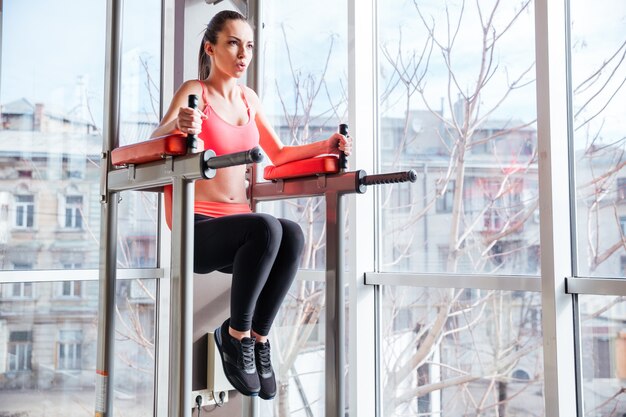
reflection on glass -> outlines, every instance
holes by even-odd
[[[381,188],[381,268],[387,271],[403,271],[511,274],[538,274],[540,264],[535,109],[533,2],[526,0],[519,2],[394,1],[379,2],[379,97],[380,155],[382,171],[416,169],[418,177],[417,183]]]
[[[618,296],[613,297],[605,296],[579,296],[581,323],[581,341],[584,411],[584,417],[591,417],[599,416],[608,417],[622,417],[626,412],[626,397],[624,393],[624,380],[626,380],[626,305],[624,297]]]
[[[384,416],[506,416],[544,416],[541,312],[541,301],[539,293],[490,291],[474,289],[437,289],[384,286],[383,291],[381,330],[382,364],[381,386]]]
[[[95,382],[97,339],[98,283],[94,281],[62,281],[34,283],[0,283],[0,414],[9,416],[26,415],[61,415],[70,417],[87,415],[93,413],[95,401]],[[116,292],[117,313],[116,322],[114,402],[115,416],[142,416],[152,414],[154,378],[155,304],[154,300],[155,280],[118,281]]]
[[[626,124],[623,111],[626,106],[626,92],[623,87],[626,74],[626,35],[623,24],[626,14],[626,4],[619,0],[604,1],[597,5],[578,0],[571,0],[571,60],[573,111],[573,130],[576,173],[578,271],[580,275],[625,277],[626,273],[626,252],[624,244],[626,228],[626,173],[624,169],[626,144]]]

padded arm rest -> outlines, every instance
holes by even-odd
[[[145,163],[159,160],[167,156],[172,156],[185,155],[187,152],[187,139],[186,135],[179,134],[164,136],[137,143],[116,148],[111,153],[111,161],[113,165],[120,166]],[[203,140],[197,139],[198,151],[202,151],[204,147]]]
[[[292,178],[311,176],[322,174],[333,174],[339,172],[339,160],[337,156],[333,155],[325,155],[312,158],[295,161],[276,166],[266,166],[264,169],[264,178],[267,180],[274,180]]]

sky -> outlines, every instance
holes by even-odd
[[[69,111],[79,104],[78,80],[82,79],[85,84],[86,94],[96,120],[100,125],[102,118],[102,99],[104,92],[106,13],[106,0],[65,0],[61,2],[46,0],[31,0],[27,1],[11,0],[3,2],[2,49],[0,80],[0,103],[5,104],[24,97],[33,103],[42,102],[51,110]],[[123,52],[126,57],[134,57],[138,54],[157,56],[160,48],[160,0],[125,0],[123,16]],[[123,76],[131,77],[136,65],[131,62],[123,65]]]

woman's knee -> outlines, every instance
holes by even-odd
[[[273,216],[263,213],[255,213],[248,225],[248,233],[256,238],[266,241],[268,246],[278,246],[282,240],[283,234],[283,229],[280,222]]]
[[[283,241],[288,244],[287,246],[293,249],[299,253],[304,245],[304,235],[300,225],[293,221],[285,219],[278,219],[282,227]]]

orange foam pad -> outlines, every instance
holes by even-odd
[[[129,145],[116,148],[111,153],[111,161],[113,165],[118,166],[133,164],[140,164],[159,160],[167,156],[185,155],[187,152],[187,137],[184,135],[168,135]],[[201,139],[197,139],[198,151],[202,151],[204,144]]]
[[[339,160],[337,156],[331,155],[325,155],[312,158],[295,161],[276,166],[266,166],[264,169],[264,178],[267,180],[274,180],[292,178],[311,176],[321,174],[330,174],[339,172]]]

